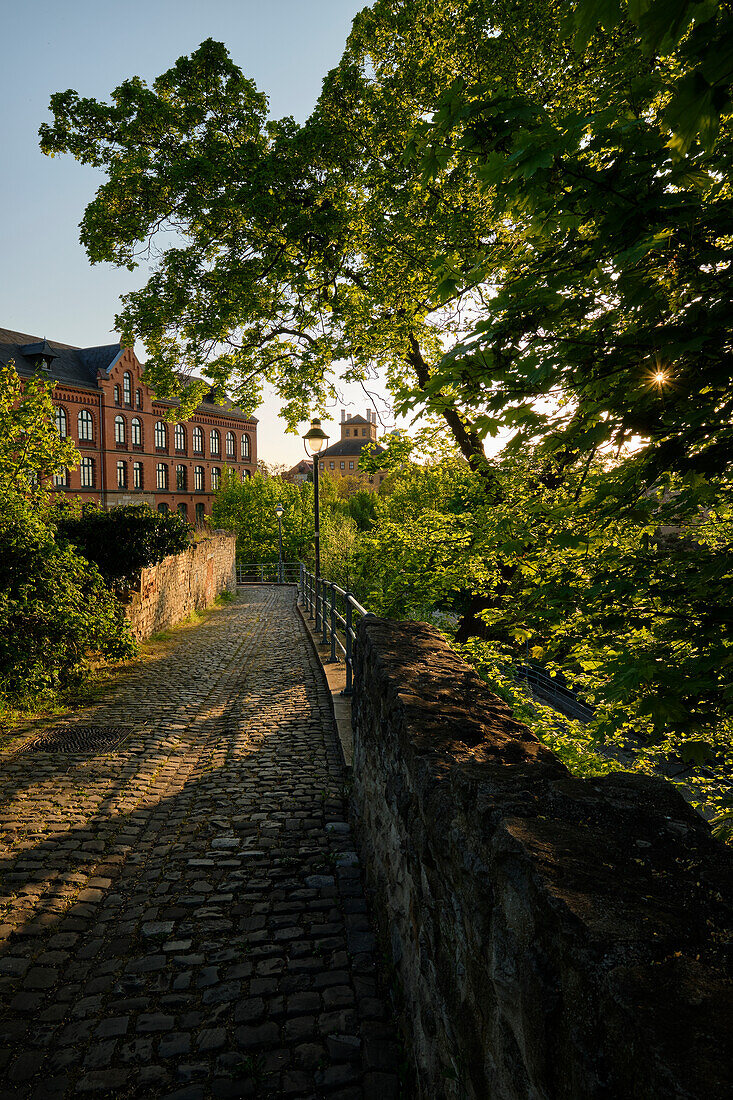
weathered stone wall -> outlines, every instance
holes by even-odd
[[[575,779],[428,625],[392,622],[370,616],[359,625],[353,719],[355,740],[354,797],[358,836],[384,940],[393,960],[405,1034],[421,1097],[483,1100],[720,1098],[730,1096],[733,989],[724,959],[732,922],[733,872],[731,856],[668,782],[627,773],[591,780]]]
[[[142,571],[138,590],[132,593],[132,598],[125,608],[135,639],[143,640],[185,618],[191,611],[205,608],[223,591],[236,591],[235,562],[235,537],[227,534],[214,534],[192,546],[181,554],[169,556],[159,563]]]

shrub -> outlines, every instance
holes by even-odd
[[[0,690],[10,699],[20,701],[31,696],[51,694],[81,678],[90,651],[111,659],[120,659],[134,654],[136,647],[129,633],[121,606],[105,585],[97,568],[67,545],[59,544],[54,537],[54,526],[43,513],[19,493],[5,492],[0,495]]]
[[[59,522],[59,535],[68,539],[87,560],[93,562],[110,583],[120,585],[133,581],[144,567],[154,565],[169,555],[180,553],[189,546],[190,525],[176,512],[161,513],[153,510],[148,504],[117,507],[109,511],[96,508],[85,508],[81,515],[63,516]]]

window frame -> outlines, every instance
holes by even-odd
[[[116,465],[117,481],[117,489],[127,489],[127,463],[123,460],[119,460]]]
[[[78,414],[77,419],[77,433],[79,442],[94,443],[94,419],[92,413],[87,409],[81,409]],[[88,427],[89,434],[85,434]],[[84,431],[81,429],[84,424]]]
[[[192,431],[192,453],[195,455],[199,455],[204,456],[205,452],[205,434],[203,428],[197,425],[195,425]],[[200,447],[196,446],[200,440]]]
[[[114,437],[116,446],[126,446],[126,422],[124,416],[117,414],[114,419]]]
[[[123,403],[127,406],[132,406],[132,377],[131,372],[125,371],[123,374],[123,382],[122,387]]]
[[[134,416],[131,421],[131,430],[130,434],[131,440],[131,445],[134,447],[142,447],[143,443],[142,428],[142,422],[141,418]]]
[[[248,433],[243,432],[240,441],[240,450],[242,461],[251,461],[251,441]]]
[[[169,483],[168,472],[168,463],[156,463],[156,491],[167,491]]]
[[[83,489],[94,489],[95,485],[95,466],[94,459],[90,456],[84,456],[81,460],[79,468],[80,470],[80,487]]]
[[[194,468],[194,492],[206,492],[205,479],[205,467],[201,465],[196,465]]]
[[[213,466],[210,470],[211,492],[217,492],[221,487],[221,468],[217,466]]]
[[[68,438],[68,417],[65,407],[61,406],[55,406],[55,426],[60,439]]]
[[[144,486],[144,464],[140,461],[135,461],[133,464],[133,489],[138,490],[142,490]]]
[[[160,420],[155,422],[154,437],[155,448],[156,452],[167,452],[168,446],[167,426],[164,421]]]
[[[186,432],[184,426],[178,422],[174,428],[174,449],[176,453],[182,454],[186,454]]]
[[[221,436],[219,430],[213,427],[210,431],[210,452],[211,456],[221,457]]]

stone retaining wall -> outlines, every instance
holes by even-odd
[[[142,571],[138,590],[133,594],[125,610],[136,640],[143,640],[186,618],[192,611],[206,608],[222,591],[236,591],[235,564],[235,537],[227,534],[215,534],[195,544],[181,554],[169,556],[159,563]]]
[[[358,838],[384,942],[392,960],[407,1045],[421,1098],[624,1100],[728,1097],[732,1078],[733,992],[725,953],[732,926],[733,870],[731,855],[668,782],[627,773],[591,780],[576,779],[425,623],[395,623],[369,616],[359,624],[356,658],[354,798]]]

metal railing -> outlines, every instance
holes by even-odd
[[[317,587],[315,576],[301,564],[298,594],[301,605],[308,610],[309,617],[314,620],[315,633],[321,633],[322,645],[330,645],[330,660],[335,663],[343,658],[346,668],[346,682],[342,693],[347,696],[353,693],[355,644],[354,614],[360,617],[370,614],[349,592],[330,581],[320,577]]]
[[[276,561],[265,563],[236,563],[236,579],[238,585],[263,583],[284,584],[297,584],[300,576],[300,562],[285,562],[281,564]]]

